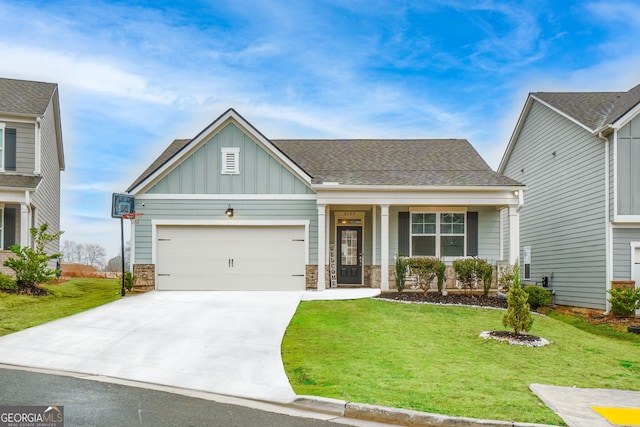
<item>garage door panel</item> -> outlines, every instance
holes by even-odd
[[[157,289],[162,290],[305,290],[305,255],[304,226],[292,226],[257,227],[221,226],[158,226],[156,231],[157,239],[156,267],[158,276]]]

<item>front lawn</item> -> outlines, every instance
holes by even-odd
[[[551,345],[535,348],[522,347],[478,337],[481,331],[503,329],[501,321],[504,311],[478,308],[404,304],[372,299],[348,301],[317,301],[301,303],[286,333],[282,348],[284,365],[292,385],[297,394],[321,396],[457,416],[562,425],[562,421],[527,388],[532,383],[572,386],[640,390],[640,340],[627,341],[595,335],[550,318],[536,315],[531,333],[552,341]]]
[[[120,293],[120,281],[116,279],[74,278],[63,283],[54,285],[44,285],[44,288],[51,293],[46,296],[17,295],[0,292],[0,336],[8,334],[53,320],[71,315],[121,298]]]

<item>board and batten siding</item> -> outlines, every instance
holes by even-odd
[[[538,102],[534,101],[526,117],[505,168],[504,174],[527,185],[524,197],[524,205],[520,212],[520,255],[524,246],[531,246],[531,280],[540,282],[543,275],[552,275],[551,286],[556,293],[554,300],[556,304],[604,309],[606,304],[606,280],[605,145],[602,141],[571,121]]]
[[[136,221],[135,230],[135,264],[147,264],[152,262],[152,219],[170,221],[199,221],[214,220],[221,221],[230,220],[224,213],[230,203],[234,210],[233,220],[266,221],[308,220],[310,224],[309,229],[309,264],[317,264],[317,224],[318,214],[315,200],[200,200],[194,199],[188,200],[167,198],[163,200],[145,199],[142,207],[143,200],[136,200],[136,212],[144,213]]]
[[[150,194],[315,194],[308,186],[233,123],[229,123],[178,165],[146,192]],[[222,155],[220,150],[224,147],[234,147],[239,148],[239,174],[221,174]]]
[[[617,210],[619,215],[640,215],[640,116],[637,116],[619,130],[617,141],[618,147],[617,160],[618,164],[617,173]]]

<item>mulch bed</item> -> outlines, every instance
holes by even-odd
[[[6,293],[13,294],[25,295],[38,296],[45,296],[49,294],[45,289],[29,285],[26,285],[22,283],[18,283],[14,289],[2,289],[1,291]]]
[[[385,292],[376,298],[416,303],[444,304],[451,305],[460,305],[484,307],[489,307],[507,309],[507,300],[493,295],[486,296],[482,295],[472,295],[463,293],[459,293],[443,295],[437,292],[430,292],[426,293],[422,292],[407,291],[403,292]]]

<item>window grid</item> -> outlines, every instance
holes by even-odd
[[[459,257],[465,256],[466,250],[465,240],[466,224],[466,213],[445,212],[447,213],[411,213],[411,256]]]

